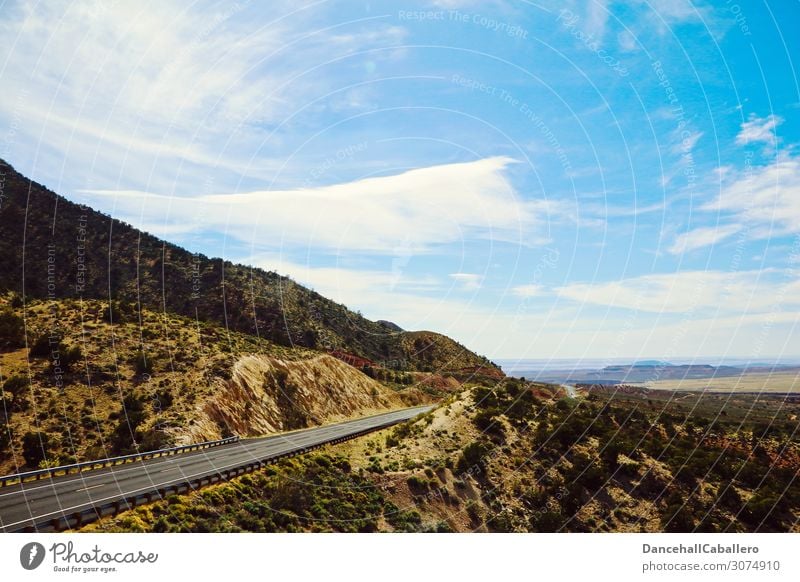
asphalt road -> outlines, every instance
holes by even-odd
[[[223,471],[242,467],[255,462],[264,462],[366,431],[380,429],[414,417],[433,408],[426,406],[406,409],[334,424],[255,439],[243,439],[238,442],[202,450],[68,475],[16,484],[0,488],[0,531],[10,532],[28,529],[41,530],[52,529],[47,524],[59,518],[69,519],[73,515],[121,501],[123,510],[128,506],[126,500],[203,477],[219,477]]]

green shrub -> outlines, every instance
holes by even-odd
[[[667,506],[662,514],[661,521],[663,531],[674,533],[682,533],[693,532],[695,525],[694,520],[690,510],[688,508],[687,504],[675,503]]]
[[[57,349],[59,344],[55,341],[51,347],[51,339],[49,334],[45,333],[37,338],[32,345],[29,351],[29,356],[34,358],[39,357],[48,357],[54,348]]]
[[[7,424],[9,420],[3,412],[2,408],[0,408],[0,458],[5,457],[9,452],[9,447],[11,443],[11,433],[10,428]]]
[[[721,483],[719,486],[718,496],[715,502],[718,506],[737,512],[743,508],[743,500],[732,484],[733,483]]]
[[[565,519],[564,517],[559,511],[547,511],[535,513],[531,521],[531,527],[534,532],[550,533],[558,531],[563,524]]]
[[[407,478],[407,483],[410,489],[414,492],[418,493],[423,491],[427,491],[429,486],[429,481],[416,475],[412,475]]]
[[[9,393],[13,396],[17,396],[29,388],[30,382],[27,377],[19,375],[15,375],[6,380],[3,386],[3,391]]]
[[[762,522],[778,516],[774,515],[778,510],[780,497],[767,489],[762,488],[755,493],[747,502],[744,509],[744,518],[752,525],[757,526]]]
[[[0,349],[16,349],[25,346],[25,328],[23,319],[15,314],[10,309],[0,310]]]
[[[152,375],[154,370],[154,363],[152,358],[147,356],[147,355],[143,350],[139,350],[133,359],[133,365],[137,375]]]
[[[470,471],[478,473],[483,471],[483,463],[486,456],[491,451],[491,446],[484,442],[480,441],[476,441],[469,444],[463,449],[456,466],[457,473],[464,473]]]
[[[135,448],[133,445],[137,430],[146,418],[145,403],[131,394],[130,394],[123,399],[122,409],[117,414],[119,422],[112,435],[112,446],[115,452],[122,454],[133,453]]]
[[[39,432],[27,432],[23,437],[23,456],[28,466],[33,467],[38,467],[45,458],[50,444],[49,436],[45,433]]]
[[[484,409],[476,414],[474,418],[474,422],[477,428],[488,435],[502,439],[505,433],[504,428],[498,417],[499,411],[496,409]]]
[[[82,360],[83,356],[82,352],[79,346],[66,347],[61,345],[58,352],[58,363],[64,372],[68,372],[73,371],[75,364]],[[52,364],[54,367],[57,361],[55,359]]]

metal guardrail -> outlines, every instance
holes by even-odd
[[[8,475],[0,476],[0,487],[18,483],[28,480],[37,480],[47,477],[49,478],[61,474],[80,473],[87,470],[98,469],[128,463],[167,456],[229,444],[240,441],[238,435],[224,439],[174,447],[97,460],[96,460]]]
[[[336,444],[360,437],[375,431],[382,430],[405,421],[414,420],[412,418],[393,420],[343,436],[323,440],[313,445],[301,446],[282,453],[221,470],[215,473],[140,492],[134,495],[68,514],[33,523],[15,530],[19,532],[50,532],[78,528],[101,518],[113,516],[142,504],[165,498],[169,495],[186,493],[258,470],[281,459],[297,456],[330,444]]]

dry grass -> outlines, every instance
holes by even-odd
[[[786,372],[776,371],[771,373],[759,373],[745,374],[738,376],[705,379],[661,380],[646,384],[648,388],[659,390],[686,391],[701,391],[705,390],[727,392],[774,392],[779,393],[800,392],[800,371]]]

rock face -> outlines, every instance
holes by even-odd
[[[188,428],[193,438],[216,438],[227,432],[245,436],[255,436],[317,425],[346,418],[404,406],[411,400],[419,400],[419,395],[409,394],[405,398],[336,358],[324,355],[297,361],[289,361],[263,355],[249,355],[237,360],[230,380],[220,380],[220,391],[203,405],[197,422]]]

